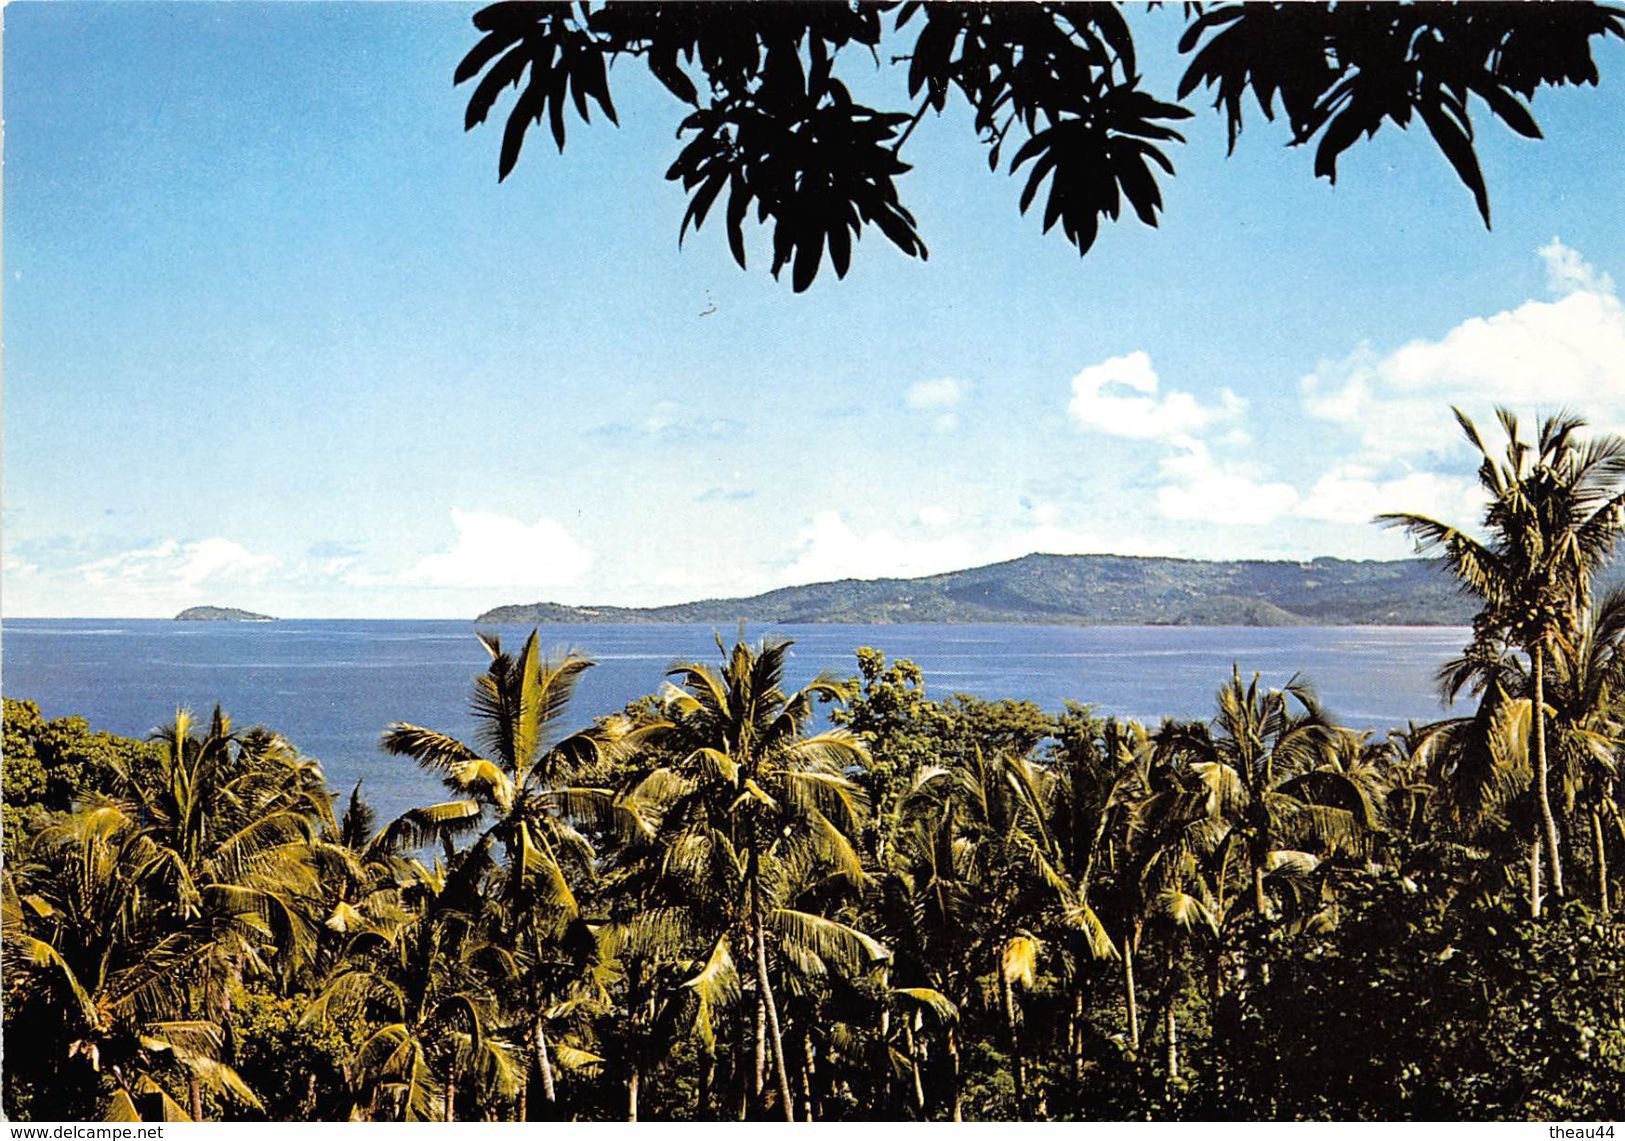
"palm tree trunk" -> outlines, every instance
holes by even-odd
[[[189,1074],[188,1080],[190,1109],[193,1122],[204,1122],[201,1082],[197,1074]]]
[[[1261,864],[1256,864],[1253,870],[1253,882],[1256,911],[1261,917],[1267,915],[1268,901],[1265,889],[1265,873]]]
[[[756,968],[760,1000],[765,1009],[767,1028],[775,1065],[778,1090],[786,1122],[794,1122],[794,1108],[791,1096],[783,1045],[783,1038],[768,972],[765,931],[758,878],[753,874],[751,885],[753,924],[755,940]],[[752,861],[754,873],[755,855],[753,851]]]
[[[911,1072],[913,1097],[917,1115],[922,1121],[924,1117],[925,1101],[912,1017],[905,1017],[904,1024],[905,1043]]]
[[[1529,905],[1531,918],[1537,919],[1541,917],[1542,907],[1541,882],[1541,844],[1540,837],[1531,837],[1529,863]]]
[[[952,1111],[952,1121],[957,1122],[963,1121],[962,1105],[960,1052],[954,1023],[950,1022],[946,1034],[946,1046],[950,1064],[950,1084]]]
[[[700,1076],[696,1102],[696,1119],[708,1121],[713,1120],[715,1116],[712,1104],[715,1084],[716,1059],[714,1053],[706,1052]]]
[[[1556,822],[1551,806],[1548,785],[1549,779],[1545,727],[1544,686],[1544,641],[1537,640],[1531,650],[1534,689],[1533,702],[1535,741],[1536,779],[1543,840],[1550,869],[1549,874],[1553,896],[1560,901],[1564,898],[1564,891]]]
[[[1073,1080],[1078,1083],[1082,1080],[1085,1057],[1085,1001],[1081,981],[1076,981],[1075,985],[1069,1031]]]
[[[1087,904],[1094,870],[1103,838],[1110,818],[1110,813],[1106,806],[1102,806],[1100,818],[1091,839],[1087,856],[1079,881],[1078,895],[1082,903]]]
[[[744,1047],[750,1040],[750,1023],[747,1004],[742,1000],[739,1005],[739,1029],[741,1049],[731,1052],[727,1071],[731,1086],[737,1094],[736,1120],[743,1121],[748,1119],[752,1099],[757,1096],[753,1082],[753,1074],[746,1060],[747,1053]],[[742,977],[741,984],[743,991],[748,993],[754,990],[754,973],[749,977]],[[748,943],[749,933],[748,926],[746,932]]]
[[[810,1122],[816,1120],[814,1097],[815,1060],[811,1032],[802,1034],[802,1063],[799,1068],[802,1088],[803,1120]]]
[[[1598,890],[1598,907],[1603,917],[1607,918],[1612,914],[1609,893],[1608,870],[1605,837],[1600,813],[1594,809],[1591,813],[1592,835]]]
[[[878,1034],[876,1038],[876,1055],[874,1063],[876,1072],[882,1075],[883,1100],[889,1114],[893,1109],[893,1104],[896,1098],[894,1077],[889,1059],[890,1043],[891,1011],[889,1006],[882,1004],[879,1014]]]
[[[543,1096],[550,1108],[556,1103],[555,1082],[544,1024],[539,1014],[535,1022],[537,1060]]]
[[[447,1075],[443,1103],[443,1120],[447,1122],[455,1121],[456,1078],[454,1072]]]
[[[1177,1014],[1174,1003],[1170,998],[1165,1017],[1166,1063],[1168,1082],[1173,1083],[1180,1081]]]
[[[1130,1048],[1137,1054],[1140,1046],[1140,1034],[1133,965],[1133,953],[1131,939],[1126,934],[1123,940],[1122,951]]]
[[[999,989],[1002,1012],[1005,1023],[1014,1081],[1018,1119],[1025,1119],[1027,1100],[1025,1063],[1021,1048],[1016,1020],[1012,982],[1001,966],[999,972]]]
[[[638,1100],[640,1080],[640,1073],[639,1068],[635,1063],[630,1069],[627,1084],[627,1101],[628,1111],[627,1122],[638,1122]]]
[[[769,1062],[769,1048],[767,1040],[767,1023],[765,999],[759,986],[756,993],[755,1016],[755,1033],[754,1062],[755,1072],[753,1093],[758,1102],[762,1101],[767,1082],[767,1073]]]

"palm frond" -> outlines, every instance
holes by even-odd
[[[1040,947],[1038,940],[1030,935],[1018,934],[1009,938],[1000,949],[999,967],[1002,978],[1011,983],[1030,987],[1035,979]]]
[[[881,943],[854,927],[820,915],[786,908],[777,908],[768,913],[767,920],[769,926],[781,940],[805,954],[812,955],[848,975],[860,975],[874,965],[887,961],[891,955]]]
[[[931,1010],[939,1019],[945,1023],[957,1021],[959,1016],[958,1006],[939,990],[928,987],[900,987],[891,989],[891,994],[907,1000],[919,1008]]]
[[[457,767],[482,760],[479,754],[458,740],[435,730],[405,723],[393,723],[382,737],[379,745],[390,754],[408,756],[425,768],[451,777]]]
[[[478,827],[483,811],[482,806],[475,800],[457,800],[415,808],[407,811],[386,827],[381,836],[386,847],[419,848],[431,842],[449,837],[467,834]]]
[[[737,1002],[740,991],[740,980],[725,934],[718,939],[700,970],[682,984],[693,993],[696,1000],[695,1029],[708,1052],[714,1051],[716,1044],[716,1012]]]

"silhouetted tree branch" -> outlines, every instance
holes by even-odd
[[[456,83],[475,80],[464,123],[469,130],[487,119],[507,89],[517,89],[503,131],[498,177],[513,171],[530,127],[544,122],[562,152],[568,108],[590,123],[592,104],[615,123],[609,66],[621,56],[635,57],[689,111],[677,129],[684,146],[665,174],[690,194],[678,237],[701,227],[726,189],[725,228],[734,259],[746,266],[744,219],[771,226],[774,277],[788,265],[797,292],[811,285],[825,257],[844,278],[854,240],[871,224],[908,256],[928,256],[914,217],[900,200],[896,181],[910,169],[899,153],[922,116],[962,97],[996,171],[1013,130],[1021,132],[1005,169],[1025,176],[1018,203],[1024,214],[1044,191],[1043,230],[1057,225],[1081,255],[1093,246],[1102,219],[1117,220],[1126,207],[1151,227],[1164,207],[1158,177],[1175,173],[1166,148],[1184,139],[1172,126],[1192,112],[1143,90],[1131,27],[1117,5],[1101,3],[609,3],[501,2],[474,15],[481,37],[456,68]],[[1335,181],[1338,158],[1361,137],[1419,118],[1490,224],[1488,191],[1477,159],[1470,107],[1475,98],[1515,133],[1542,137],[1529,105],[1539,87],[1599,82],[1591,39],[1625,35],[1625,9],[1601,3],[1489,4],[1226,3],[1185,5],[1187,25],[1178,50],[1191,57],[1177,95],[1211,89],[1234,148],[1249,91],[1265,118],[1284,112],[1294,146],[1315,142],[1314,174]],[[912,110],[882,110],[857,101],[835,73],[841,51],[862,47],[879,67],[882,36],[899,46],[890,63],[907,66],[906,91]]]

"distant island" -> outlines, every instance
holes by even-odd
[[[718,599],[647,608],[565,606],[551,603],[498,606],[479,615],[476,623],[524,625],[554,623],[820,623],[887,624],[907,623],[1232,626],[1353,625],[1469,625],[1476,609],[1433,560],[1206,561],[1148,557],[1034,554],[989,566],[911,579],[849,580],[783,588],[748,598]]]
[[[176,615],[174,621],[234,621],[259,622],[276,621],[274,617],[237,608],[209,606],[198,606],[185,609]]]

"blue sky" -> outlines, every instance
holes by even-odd
[[[1484,231],[1462,186],[1423,135],[1389,130],[1345,155],[1336,187],[1312,177],[1310,152],[1286,148],[1284,128],[1257,120],[1226,159],[1223,124],[1197,95],[1160,230],[1127,221],[1108,228],[1087,258],[1016,210],[1019,182],[990,173],[963,113],[925,121],[909,142],[903,191],[932,253],[914,262],[871,234],[843,282],[827,270],[799,297],[764,272],[737,270],[714,223],[677,247],[684,194],[664,179],[680,109],[632,65],[612,75],[622,126],[574,124],[562,158],[541,131],[506,184],[496,183],[497,130],[461,131],[464,98],[450,74],[474,38],[469,5],[17,5],[4,9],[4,612],[8,615],[161,616],[204,601],[310,617],[465,617],[505,601],[658,604],[834,578],[933,573],[1038,551],[1229,557],[1402,557],[1406,543],[1368,522],[1383,509],[1472,517],[1471,466],[1448,414],[1453,402],[1484,416],[1500,400],[1528,415],[1570,404],[1601,428],[1625,428],[1625,45],[1601,49],[1602,87],[1542,92],[1534,105],[1548,139],[1520,140],[1476,109],[1496,228]],[[1177,8],[1137,17],[1144,63],[1165,96],[1176,83]],[[859,78],[902,99],[901,74]]]

